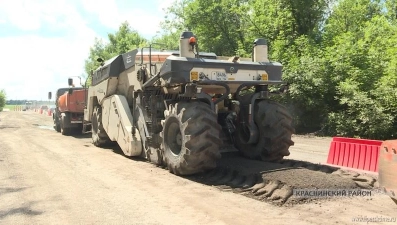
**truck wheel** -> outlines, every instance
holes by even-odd
[[[170,106],[169,110],[165,110],[165,120],[162,121],[163,125],[163,130],[160,135],[162,136],[163,161],[166,167],[172,172],[177,175],[189,175],[205,171],[216,167],[216,160],[220,158],[219,147],[221,145],[220,134],[221,127],[217,122],[217,116],[210,108],[208,104],[201,102],[182,102]]]
[[[54,128],[57,132],[61,132],[61,127],[59,123],[59,122],[55,124],[54,127]]]
[[[65,128],[65,124],[68,119],[68,116],[66,115],[62,115],[61,119],[60,130],[60,131],[62,135],[69,135],[70,133],[70,128]]]
[[[294,129],[292,126],[292,118],[285,107],[271,100],[258,100],[255,105],[254,112],[254,122],[258,127],[259,135],[258,142],[254,144],[247,144],[249,134],[246,128],[240,123],[237,124],[236,138],[236,146],[243,155],[249,158],[272,162],[277,162],[283,159],[284,156],[290,156],[289,147],[295,143],[291,139],[292,134],[294,133]],[[244,105],[249,104],[250,95],[248,95],[242,103]],[[245,115],[247,113],[242,111]]]
[[[58,116],[56,112],[54,112],[53,115],[54,126],[54,130],[58,131],[56,132],[61,132],[61,129],[60,122],[58,118]]]
[[[103,127],[101,113],[102,110],[101,110],[100,106],[96,106],[94,109],[94,111],[92,117],[92,126],[91,124],[92,138],[93,144],[98,147],[104,146],[110,142],[110,140]]]

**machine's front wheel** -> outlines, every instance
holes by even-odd
[[[254,113],[254,120],[259,132],[259,137],[257,143],[251,144],[247,144],[247,140],[249,137],[249,132],[246,126],[242,123],[237,123],[236,142],[236,146],[243,155],[249,158],[272,162],[280,161],[285,156],[290,156],[289,147],[295,143],[291,139],[292,134],[294,133],[294,129],[292,126],[292,118],[285,107],[271,100],[259,100],[255,102]],[[249,104],[250,99],[248,95],[244,103],[242,104]],[[243,110],[242,113],[247,114]]]
[[[162,138],[163,160],[168,169],[175,174],[180,175],[189,175],[205,171],[216,167],[216,160],[220,158],[219,147],[221,143],[220,136],[220,126],[217,122],[217,116],[210,108],[208,104],[201,102],[181,102],[174,105],[170,105],[169,109],[164,112],[165,116],[163,123],[163,130],[161,133]]]
[[[100,147],[110,142],[110,140],[103,127],[102,120],[102,111],[100,106],[96,106],[94,109],[94,111],[92,117],[92,123],[91,127],[92,135],[92,141],[95,146]]]

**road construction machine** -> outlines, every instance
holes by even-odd
[[[253,46],[252,57],[248,62],[238,56],[221,59],[213,53],[200,52],[196,36],[187,30],[180,35],[179,51],[156,51],[150,46],[148,50],[135,49],[107,60],[97,59],[102,65],[92,73],[92,83],[88,90],[87,106],[84,112],[84,129],[91,126],[93,145],[102,146],[116,141],[126,156],[141,156],[153,163],[166,167],[173,173],[179,175],[188,175],[202,172],[216,167],[216,162],[221,156],[220,151],[225,144],[230,144],[247,157],[271,162],[278,161],[289,155],[289,147],[294,144],[290,137],[294,132],[291,115],[285,107],[270,98],[271,96],[285,93],[289,85],[282,81],[282,64],[269,61],[267,42],[263,39],[255,39]]]

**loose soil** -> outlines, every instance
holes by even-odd
[[[273,164],[243,159],[236,153],[224,153],[218,164],[218,168],[205,174],[186,177],[178,177],[163,169],[138,158],[123,156],[118,148],[103,149],[92,146],[90,135],[70,136],[63,136],[52,129],[52,121],[50,116],[38,114],[30,111],[16,112],[0,112],[0,224],[175,224],[337,224],[354,224],[353,220],[358,217],[397,217],[397,205],[387,196],[380,193],[365,197],[318,198],[298,199],[290,193],[295,188],[365,188],[376,191],[376,177],[355,171],[344,171],[324,165],[325,163],[329,139],[294,136],[295,146],[291,149],[292,155],[282,163]]]

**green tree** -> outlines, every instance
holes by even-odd
[[[106,46],[101,39],[95,38],[94,45],[91,47],[90,47],[88,60],[87,58],[85,61],[85,70],[87,74],[91,74],[91,70],[92,71],[96,69],[100,66],[100,63],[96,60],[99,58],[101,58],[105,60],[108,59],[109,59],[113,56],[107,51],[106,50]]]
[[[382,10],[384,7],[381,2],[381,0],[356,0],[354,1],[344,0],[337,1],[332,13],[327,20],[325,24],[325,30],[324,37],[328,43],[329,46],[333,44],[332,40],[339,35],[344,33],[351,32],[354,36],[356,38],[360,37],[362,29],[367,21],[371,20],[374,16],[382,14]]]
[[[335,0],[283,0],[281,1],[271,0],[179,0],[167,10],[167,15],[162,28],[166,31],[176,31],[180,32],[186,29],[193,31],[198,37],[201,50],[214,52],[218,55],[235,55],[250,56],[253,40],[259,37],[265,38],[270,41],[270,45],[277,40],[287,40],[290,45],[294,40],[301,35],[310,35],[314,37],[318,32],[325,19],[326,12],[329,10],[329,5]]]
[[[185,8],[184,19],[186,27],[192,30],[197,35],[201,50],[214,52],[218,55],[224,55],[228,56],[235,55],[240,50],[243,55],[246,51],[245,47],[246,43],[245,24],[246,22],[242,19],[248,10],[246,1],[238,0],[196,0],[189,3]]]
[[[170,50],[179,50],[179,41],[182,30],[178,30],[174,31],[167,31],[159,32],[158,34],[159,36],[153,38],[151,43],[159,44],[152,47],[157,48],[158,48]]]
[[[135,48],[148,46],[147,45],[147,40],[142,37],[136,30],[131,29],[129,23],[125,22],[120,25],[120,26],[118,31],[114,34],[108,34],[109,43],[106,45],[105,49],[112,57],[116,55],[122,54],[131,50]]]
[[[391,23],[383,13],[379,11],[379,15],[373,15],[362,22],[362,27],[336,35],[333,39],[334,44],[326,48],[329,71],[333,78],[331,83],[336,87],[335,98],[338,104],[331,107],[328,118],[327,128],[330,133],[351,136],[384,139],[396,135],[395,126],[396,122],[396,106],[397,99],[391,90],[396,87],[393,81],[397,78],[396,75],[395,57],[397,44],[396,39],[397,27]]]
[[[251,30],[258,34],[271,40],[275,40],[279,39],[292,41],[302,35],[311,36],[313,37],[317,35],[326,18],[330,5],[335,1],[331,0],[257,0],[253,0],[251,4],[251,13],[248,17],[252,25]]]
[[[397,17],[397,0],[386,0],[385,3],[386,13],[388,20],[396,25]]]
[[[168,11],[159,36],[156,40],[171,46],[178,41],[180,32],[186,29],[193,31],[198,37],[200,50],[214,52],[218,55],[238,55],[249,56],[252,49],[252,41],[261,36],[269,41],[269,59],[283,63],[283,80],[290,82],[290,93],[278,99],[285,103],[294,115],[298,131],[312,132],[320,130],[323,134],[384,139],[397,136],[397,95],[395,91],[397,87],[397,6],[396,0],[271,0],[178,0]]]
[[[91,70],[92,71],[98,68],[101,64],[96,60],[101,57],[103,60],[107,60],[115,56],[129,51],[135,48],[147,46],[146,41],[136,30],[132,30],[128,22],[123,22],[120,26],[118,30],[113,34],[108,34],[108,42],[104,43],[104,41],[100,39],[96,38],[93,45],[90,49],[88,59],[85,60],[85,70],[87,74],[91,74]],[[90,77],[88,83],[90,85]]]
[[[0,90],[0,111],[2,111],[6,103],[6,94],[4,89],[2,90]]]

